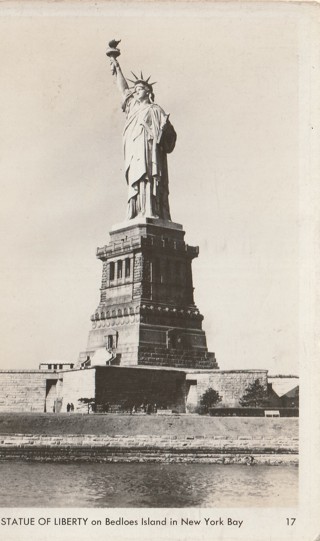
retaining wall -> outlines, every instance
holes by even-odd
[[[170,416],[163,418],[157,416],[96,415],[63,414],[59,415],[20,415],[20,419],[8,414],[0,416],[0,460],[20,459],[25,460],[66,461],[100,461],[111,462],[115,461],[192,462],[243,463],[248,464],[260,462],[274,464],[291,462],[297,464],[298,446],[298,419],[294,418],[271,419],[251,418],[219,418],[192,416]],[[17,428],[23,428],[19,433]]]
[[[286,462],[297,463],[298,441],[283,438],[278,440],[241,437],[237,439],[217,437],[213,438],[197,437],[179,438],[175,436],[129,436],[117,435],[113,437],[87,435],[83,436],[67,435],[62,436],[22,435],[1,435],[0,440],[0,460],[8,460],[12,459],[46,461],[85,461],[112,462],[116,461],[131,462],[199,462],[230,463],[242,463],[250,465],[254,463],[281,463]]]
[[[62,435],[103,435],[112,436],[119,435],[130,436],[142,435],[151,436],[155,435],[185,437],[200,437],[213,438],[217,437],[238,439],[238,437],[253,437],[270,439],[285,438],[298,438],[298,418],[272,418],[250,417],[217,417],[193,415],[152,415],[138,414],[134,415],[124,414],[90,414],[66,413],[56,414],[50,413],[46,414],[18,413],[0,413],[0,434],[17,434]]]

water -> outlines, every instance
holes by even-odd
[[[150,464],[123,463],[99,464],[93,463],[71,464],[4,462],[0,466],[0,507],[7,507],[146,507],[271,507],[295,507],[298,503],[298,468],[294,466],[272,466],[258,465],[251,467],[239,465],[193,464]]]

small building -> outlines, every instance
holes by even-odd
[[[298,408],[299,406],[299,387],[297,384],[297,386],[281,396],[280,399],[283,407],[290,408]]]
[[[39,366],[39,370],[54,371],[69,370],[74,368],[75,364],[76,363],[69,363],[58,361],[50,361],[47,363],[40,363]]]
[[[299,408],[299,380],[298,376],[294,375],[268,375],[268,390],[269,406],[277,408]]]

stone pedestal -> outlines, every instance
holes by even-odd
[[[199,368],[210,369],[218,367],[213,353],[208,353],[205,333],[202,329],[203,317],[194,303],[191,262],[199,253],[198,247],[188,246],[184,241],[184,232],[180,224],[152,218],[139,218],[113,226],[110,235],[110,243],[97,250],[97,257],[103,262],[102,281],[99,307],[91,318],[92,326],[89,336],[87,351],[80,355],[82,360],[89,356],[93,361],[96,350],[107,349],[114,353],[112,364],[127,366],[147,365],[157,367]]]

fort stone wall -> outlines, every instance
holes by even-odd
[[[241,398],[245,392],[248,386],[258,379],[260,383],[267,391],[267,370],[213,370],[209,371],[191,371],[186,374],[187,390],[187,410],[191,412],[198,407],[201,397],[208,388],[212,388],[218,392],[223,399],[218,405],[222,407],[237,407]]]
[[[79,402],[79,398],[95,399],[99,411],[103,411],[106,404],[121,407],[134,405],[138,406],[146,402],[181,413],[197,411],[201,397],[208,388],[214,388],[222,397],[219,407],[237,407],[248,386],[257,379],[267,390],[267,370],[180,370],[176,368],[98,366],[85,369],[67,370],[56,372],[40,370],[0,370],[0,412],[66,412],[68,403],[73,403],[76,411],[87,411],[87,404]]]
[[[50,402],[52,399],[54,385],[58,378],[58,374],[41,370],[2,370],[0,373],[0,412],[45,412],[47,409],[47,395],[50,394]]]
[[[185,412],[185,396],[186,392],[185,381],[185,374],[183,371],[140,368],[110,367],[105,368],[101,367],[97,367],[96,380],[96,395],[98,407],[105,404],[115,405],[119,405],[130,408],[134,405],[138,407],[142,404],[158,405],[157,407],[171,410],[182,413]]]
[[[76,411],[80,411],[87,412],[88,408],[86,404],[78,401],[81,398],[86,398],[88,399],[95,398],[95,380],[96,382],[95,374],[96,368],[89,368],[84,370],[79,370],[65,371],[63,374],[63,384],[59,390],[59,398],[62,402],[61,408],[61,412],[67,411],[67,404],[73,404]]]

